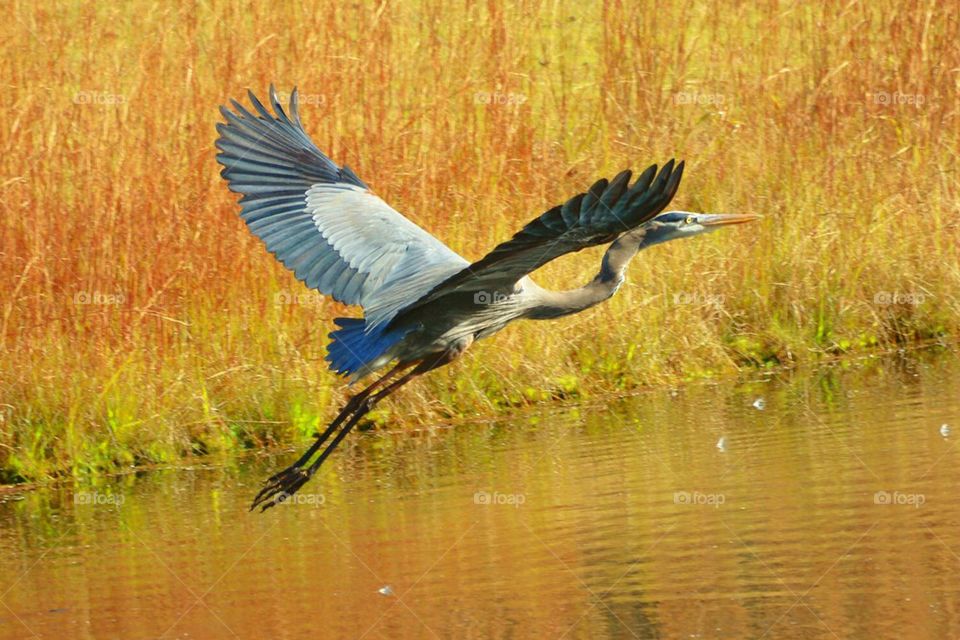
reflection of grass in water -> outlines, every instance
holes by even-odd
[[[677,207],[766,214],[758,225],[652,250],[639,258],[622,293],[602,308],[551,325],[516,325],[454,366],[412,387],[387,408],[390,421],[484,413],[570,394],[603,394],[642,385],[952,334],[958,331],[956,98],[950,71],[960,64],[958,23],[937,6],[929,16],[888,1],[849,9],[768,6],[716,11],[682,0],[653,12],[625,7],[608,16],[574,2],[559,9],[449,8],[429,1],[426,7],[250,8],[239,14],[227,2],[163,11],[146,2],[15,8],[1,27],[8,125],[1,130],[3,179],[0,274],[7,287],[2,303],[0,463],[5,479],[41,477],[68,468],[82,474],[124,465],[303,439],[345,396],[321,361],[329,318],[344,310],[308,295],[244,230],[214,162],[215,105],[249,87],[301,85],[305,123],[321,147],[352,166],[385,198],[469,257],[477,257],[524,222],[602,175],[677,155],[690,163]],[[539,280],[557,288],[582,283],[596,270],[597,251],[547,267]]]

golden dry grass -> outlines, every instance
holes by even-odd
[[[817,6],[799,2],[711,3],[681,0],[640,7],[633,3],[527,2],[508,7],[495,3],[241,3],[232,1],[95,3],[14,1],[3,3],[0,33],[2,91],[0,234],[0,479],[39,478],[65,470],[81,473],[307,436],[342,400],[345,392],[321,362],[330,318],[345,310],[311,296],[246,232],[219,174],[213,144],[218,105],[251,89],[300,86],[304,123],[322,150],[350,165],[386,200],[470,258],[478,257],[524,222],[602,176],[678,156],[689,163],[676,208],[763,213],[762,224],[652,249],[631,268],[631,282],[610,304],[552,325],[524,323],[475,348],[462,362],[411,387],[385,410],[412,422],[442,415],[480,414],[558,394],[606,393],[642,385],[915,340],[955,336],[960,330],[958,243],[960,12],[949,3],[886,0]],[[551,287],[579,284],[592,274],[599,254],[592,252],[549,266],[537,278]]]

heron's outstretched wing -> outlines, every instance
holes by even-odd
[[[274,113],[265,108],[251,91],[248,96],[256,114],[232,100],[233,110],[221,107],[225,123],[218,123],[217,159],[224,168],[221,173],[233,191],[241,194],[241,215],[251,231],[264,242],[269,251],[307,285],[343,303],[363,306],[370,329],[390,320],[400,308],[429,291],[434,285],[467,266],[468,262],[422,228],[405,218],[372,192],[347,166],[339,167],[316,147],[303,128],[298,114],[296,89],[291,96],[288,116],[271,85],[270,102]]]
[[[657,176],[657,165],[652,165],[630,186],[631,171],[624,171],[610,181],[603,179],[595,183],[590,189],[551,209],[529,223],[509,240],[499,245],[484,257],[447,278],[402,312],[407,312],[448,295],[457,293],[511,291],[521,278],[560,256],[592,246],[610,242],[623,233],[649,220],[663,210],[676,193],[683,171],[683,161],[676,165],[670,159]]]

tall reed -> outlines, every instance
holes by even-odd
[[[79,474],[308,437],[346,396],[322,360],[330,318],[352,311],[308,293],[246,232],[213,158],[217,106],[247,89],[300,86],[304,124],[320,147],[358,172],[386,200],[469,258],[477,258],[523,223],[604,175],[677,156],[689,163],[676,208],[764,213],[762,224],[649,250],[631,270],[630,284],[607,305],[552,325],[520,324],[472,350],[461,362],[414,385],[379,413],[382,420],[413,422],[484,413],[556,396],[615,393],[634,387],[913,341],[954,337],[959,333],[958,195],[960,12],[950,3],[885,0],[852,3],[540,2],[287,3],[243,3],[230,0],[105,3],[8,1],[0,9],[0,100],[6,120],[0,131],[0,480],[34,479],[66,471]],[[585,282],[598,266],[596,250],[550,265],[535,277],[557,288]]]

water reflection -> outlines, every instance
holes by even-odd
[[[258,516],[245,510],[261,479],[291,457],[138,474],[94,485],[29,492],[0,504],[0,637],[407,638],[706,638],[958,637],[960,514],[957,436],[940,434],[942,424],[960,424],[960,368],[949,353],[933,358],[883,360],[751,381],[650,392],[630,399],[520,412],[510,420],[409,433],[367,433],[339,452],[336,463],[305,489],[301,501]]]

